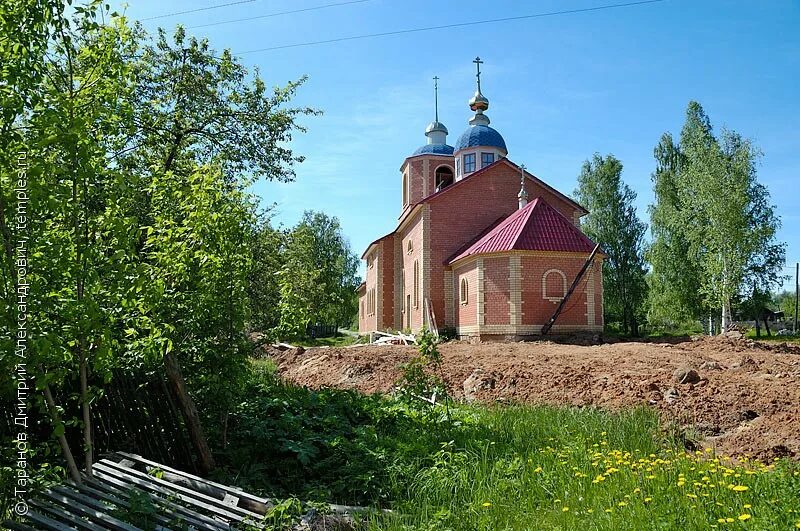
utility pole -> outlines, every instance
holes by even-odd
[[[794,322],[793,333],[796,334],[798,333],[798,303],[800,295],[800,261],[796,265],[796,279],[795,302],[795,309]]]

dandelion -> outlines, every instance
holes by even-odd
[[[731,489],[732,490],[738,492],[743,492],[748,490],[748,487],[743,485],[734,485],[730,487]]]
[[[644,499],[644,503],[648,503],[652,501],[652,498],[651,497],[647,497],[645,498]]]
[[[724,518],[718,518],[718,523],[724,523],[722,524],[726,523],[726,519]]]
[[[752,505],[751,504],[745,504],[742,506],[746,509],[748,509],[752,508]]]
[[[533,472],[536,473],[541,473],[543,470],[541,466],[539,466],[535,468]]]
[[[492,503],[490,502],[485,502],[481,505],[485,508],[491,507],[492,505]]]
[[[726,517],[725,519],[726,523],[731,523],[735,522],[734,518],[730,517]]]
[[[562,512],[567,512],[569,511],[569,507],[568,506],[564,506],[562,509]]]
[[[625,507],[627,504],[627,502],[623,501],[622,501],[617,504],[620,507]]]
[[[749,520],[751,517],[751,515],[746,513],[745,513],[738,516],[738,520],[743,521]]]

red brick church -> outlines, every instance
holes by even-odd
[[[480,62],[478,58],[477,91],[468,104],[474,114],[453,147],[447,144],[448,129],[438,121],[438,112],[426,129],[427,143],[406,158],[400,170],[402,182],[401,210],[396,229],[370,243],[362,257],[366,262],[366,280],[359,288],[359,332],[409,329],[415,333],[434,320],[439,328],[454,328],[458,336],[482,339],[517,339],[540,334],[596,246],[580,229],[580,218],[588,213],[583,207],[510,160],[503,136],[489,125],[488,100],[480,91]],[[603,330],[602,253],[598,253],[565,304],[552,329],[554,333]]]

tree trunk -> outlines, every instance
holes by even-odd
[[[91,420],[91,413],[88,392],[88,370],[85,350],[81,346],[80,367],[80,387],[83,418],[84,451],[85,467],[85,471],[88,477],[92,478],[93,474],[92,470],[93,464],[93,444]]]
[[[179,364],[172,354],[168,353],[163,356],[167,377],[172,385],[178,400],[188,428],[190,437],[197,453],[199,461],[198,465],[202,474],[207,474],[216,466],[212,455],[194,403],[187,391]]]
[[[760,338],[760,319],[758,314],[756,314],[755,321],[755,326],[756,338]]]
[[[57,437],[71,478],[76,484],[82,484],[81,476],[66,438],[65,434],[62,433]],[[61,420],[48,383],[44,388],[44,394],[47,406],[52,422],[53,426],[60,425]]]
[[[731,323],[731,318],[730,301],[725,299],[722,306],[721,319],[720,334],[724,334],[728,329]]]
[[[763,315],[763,320],[765,328],[767,333],[767,337],[771,337],[771,333],[768,322],[768,317],[766,313],[766,311]]]

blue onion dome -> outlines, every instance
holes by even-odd
[[[448,155],[452,156],[454,152],[454,148],[446,144],[426,144],[415,150],[412,154],[412,156],[427,154],[444,155]]]
[[[508,152],[505,141],[498,131],[487,125],[480,124],[470,125],[458,139],[455,145],[454,151],[460,151],[467,148],[480,146],[493,147],[500,149],[507,153]]]

